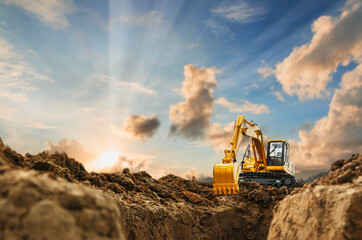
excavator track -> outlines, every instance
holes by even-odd
[[[239,183],[240,181],[251,182],[256,182],[262,185],[267,186],[281,187],[282,186],[291,187],[295,187],[299,184],[298,183],[295,177],[289,174],[285,173],[262,172],[261,172],[243,172],[239,174]]]

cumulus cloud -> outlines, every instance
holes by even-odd
[[[217,83],[215,79],[215,74],[219,71],[214,68],[204,68],[197,69],[197,66],[189,65],[185,65],[184,70],[185,80],[183,81],[182,94],[186,101],[170,106],[170,110],[169,117],[172,123],[171,130],[171,134],[180,135],[187,138],[192,138],[203,137],[210,124],[211,116],[213,112],[214,103],[213,88],[215,88]]]
[[[343,75],[342,80],[340,84],[340,88],[335,91],[330,104],[328,115],[318,120],[312,128],[310,127],[299,130],[299,141],[292,141],[293,158],[298,169],[305,169],[328,168],[330,161],[337,159],[346,157],[353,153],[362,151],[362,65],[361,63],[352,71],[348,72]]]
[[[5,4],[14,5],[25,10],[28,14],[35,17],[44,23],[50,26],[54,29],[61,29],[69,26],[69,22],[67,16],[68,15],[75,11],[75,7],[72,0],[30,0],[32,1],[24,0],[4,0]]]
[[[285,101],[285,99],[283,95],[278,91],[273,91],[272,94],[277,97],[277,99],[283,102]]]
[[[216,150],[223,150],[229,147],[229,144],[233,135],[234,129],[234,122],[231,122],[223,126],[219,123],[215,123],[211,125],[205,138],[206,143],[211,146]]]
[[[160,121],[156,115],[152,116],[154,117],[149,117],[141,115],[130,115],[126,120],[125,118],[123,131],[131,135],[132,137],[137,138],[144,139],[152,137],[157,131],[160,125]]]
[[[183,137],[192,139],[199,138],[206,144],[218,150],[227,148],[233,134],[234,122],[229,123],[223,126],[219,123],[211,123],[211,117],[214,111],[214,105],[215,103],[219,104],[233,112],[238,112],[242,113],[247,112],[252,112],[256,114],[267,113],[269,112],[269,108],[264,105],[253,104],[245,100],[241,100],[241,104],[232,103],[223,97],[216,100],[213,95],[213,89],[216,87],[217,83],[215,79],[215,74],[219,72],[214,68],[205,68],[197,69],[197,66],[189,65],[185,65],[185,79],[183,83],[182,94],[186,100],[170,107],[170,112],[169,116],[172,123],[171,130],[171,135],[178,135]]]
[[[73,140],[69,141],[68,139],[64,139],[58,142],[58,144],[54,145],[50,142],[46,142],[49,148],[47,151],[50,153],[54,153],[57,152],[61,153],[65,152],[70,157],[71,157],[84,164],[93,161],[97,159],[97,155],[95,153],[89,152],[88,152],[82,144],[75,140]]]
[[[331,94],[326,87],[332,78],[332,75],[337,69],[339,65],[347,65],[352,61],[360,62],[362,55],[362,28],[361,30],[362,14],[361,5],[360,1],[349,1],[340,17],[334,18],[327,16],[320,16],[312,25],[312,30],[314,35],[311,41],[301,46],[294,49],[291,54],[280,63],[276,64],[275,75],[277,80],[282,86],[283,91],[289,95],[297,95],[301,100],[317,98],[322,98]]]
[[[263,5],[252,3],[254,4],[248,4],[248,3],[244,1],[237,4],[230,5],[228,6],[224,6],[212,9],[211,12],[231,22],[242,23],[246,23],[255,22],[260,20],[264,18],[262,17],[268,12],[265,7],[261,6]]]
[[[229,102],[225,97],[220,97],[222,98],[217,99],[215,103],[216,103],[227,109],[231,112],[240,113],[250,112],[255,114],[259,114],[268,113],[270,112],[268,106],[267,106],[263,104],[254,104],[246,100],[240,100],[241,104],[238,104],[233,102]]]

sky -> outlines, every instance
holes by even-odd
[[[295,165],[297,177],[306,177],[328,169],[332,161],[347,157],[362,150],[362,18],[361,1],[355,0],[344,1],[314,0],[222,1],[201,0],[195,1],[138,1],[8,0],[0,0],[0,135],[4,142],[18,152],[35,154],[44,150],[64,152],[84,164],[87,170],[113,172],[128,168],[134,172],[144,170],[156,178],[171,173],[189,178],[194,175],[198,178],[212,176],[213,165],[222,161],[223,150],[227,148],[232,137],[233,123],[240,114],[259,125],[267,139],[286,139],[291,145],[291,158]]]

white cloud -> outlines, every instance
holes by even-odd
[[[262,5],[254,3],[252,5],[245,2],[241,2],[239,3],[234,5],[224,6],[212,9],[211,12],[229,21],[239,23],[249,23],[258,21],[263,19],[263,17],[268,11]]]
[[[190,43],[189,45],[188,43],[188,48],[191,49],[197,48],[201,45],[198,43]]]
[[[272,94],[277,97],[277,99],[283,102],[285,101],[285,99],[283,95],[278,91],[273,91]]]
[[[35,72],[23,58],[23,56],[17,53],[13,45],[12,45],[5,39],[0,36],[0,98],[7,99],[16,102],[24,102],[29,100],[26,92],[35,91],[39,89],[33,85],[35,81],[49,81],[51,80],[47,77],[39,74]]]
[[[235,34],[226,26],[211,19],[210,19],[206,21],[206,27],[217,37],[227,40],[235,40]]]
[[[172,123],[170,134],[179,135],[188,138],[196,138],[203,137],[209,126],[214,104],[213,88],[216,86],[215,74],[219,72],[216,68],[207,68],[203,67],[199,69],[195,66],[190,64],[184,66],[184,72],[185,78],[183,82],[182,94],[186,100],[170,106],[169,117]]]
[[[140,83],[134,82],[118,81],[114,83],[115,86],[124,91],[129,91],[137,93],[142,93],[150,95],[154,95],[155,93],[155,91],[154,90],[147,87],[146,87]]]
[[[7,4],[14,5],[23,9],[30,15],[34,16],[42,22],[50,26],[54,29],[62,29],[70,25],[67,16],[68,15],[75,11],[75,7],[72,0],[2,0]]]
[[[299,132],[299,141],[291,141],[293,153],[292,157],[296,164],[296,168],[300,170],[309,169],[328,168],[331,161],[337,159],[344,158],[353,153],[362,151],[362,65],[361,63],[352,71],[348,72],[343,75],[342,80],[340,84],[340,88],[336,90],[331,101],[328,115],[318,120],[310,131],[302,129]]]
[[[95,153],[87,151],[83,145],[77,141],[76,140],[68,141],[68,139],[64,139],[58,142],[58,144],[54,145],[50,142],[46,142],[49,148],[47,151],[52,154],[56,152],[63,153],[63,152],[67,153],[67,155],[84,164],[92,161],[96,160],[98,156]]]
[[[199,171],[195,168],[193,168],[187,171],[182,174],[181,173],[181,177],[186,178],[184,179],[192,180],[192,179],[194,176],[196,180],[199,180],[205,178],[205,175]]]
[[[38,120],[33,116],[28,116],[24,111],[20,111],[18,107],[13,107],[18,103],[22,103],[30,101],[28,94],[30,92],[40,90],[35,86],[35,82],[40,81],[52,81],[47,77],[39,74],[24,60],[22,55],[18,54],[13,46],[5,39],[0,36],[0,118],[9,121],[13,122],[26,127],[40,129],[52,129],[57,127],[46,124]]]
[[[120,17],[120,20],[123,22],[131,23],[136,25],[140,25],[151,26],[160,24],[162,22],[162,18],[159,12],[157,11],[149,11],[147,14],[143,15],[137,15],[126,17]]]
[[[103,75],[99,76],[99,81],[108,83],[112,85],[118,89],[122,91],[124,91],[136,93],[141,93],[149,95],[155,95],[156,93],[154,90],[140,83],[136,82],[121,81],[117,80],[113,77],[106,75]]]
[[[54,129],[58,127],[50,125],[41,122],[33,117],[27,116],[26,115],[15,108],[0,102],[0,119],[2,119],[16,123],[17,123],[21,126],[30,128],[39,129]]]
[[[244,87],[244,91],[246,91],[253,88],[259,88],[259,87],[258,83],[254,83],[248,86]]]
[[[265,79],[269,77],[270,76],[275,74],[275,70],[267,66],[263,67],[258,69],[258,73],[262,76],[262,79]]]
[[[220,123],[215,123],[211,125],[208,131],[207,135],[205,139],[206,143],[211,146],[217,151],[221,151],[229,147],[229,144],[233,135],[234,131],[234,122],[230,122],[223,127]]]
[[[231,112],[240,113],[250,112],[255,114],[259,114],[268,113],[270,112],[268,106],[267,106],[263,104],[255,104],[250,102],[246,100],[240,100],[241,104],[238,104],[233,102],[229,102],[225,97],[220,97],[222,98],[217,99],[215,103],[218,104],[227,109]]]
[[[283,91],[289,95],[297,95],[301,100],[317,98],[323,98],[330,95],[330,91],[327,88],[328,83],[332,80],[332,75],[337,69],[339,65],[347,65],[352,61],[360,62],[362,55],[362,33],[361,29],[362,15],[361,4],[357,1],[349,1],[340,17],[334,18],[327,16],[320,17],[313,23],[312,28],[314,35],[311,41],[301,46],[294,49],[291,54],[280,63],[276,64],[275,75],[277,80],[282,86]]]
[[[215,74],[221,71],[214,68],[205,68],[197,69],[197,66],[189,65],[185,65],[185,79],[183,83],[182,93],[185,98],[185,102],[179,102],[178,104],[170,106],[170,112],[169,116],[172,123],[171,130],[171,134],[175,134],[187,138],[192,139],[199,138],[202,142],[192,143],[193,147],[205,146],[210,146],[217,150],[224,149],[228,147],[229,142],[233,136],[234,126],[234,121],[223,126],[219,123],[211,123],[211,117],[214,112],[214,104],[217,103],[227,108],[232,112],[252,112],[256,114],[267,113],[269,112],[269,108],[264,105],[253,104],[245,100],[241,100],[242,104],[238,105],[230,102],[224,97],[215,101],[213,90],[217,86],[217,82],[215,79]]]

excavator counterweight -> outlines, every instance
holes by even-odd
[[[239,189],[238,183],[240,180],[249,182],[252,181],[257,182],[263,185],[294,187],[297,184],[294,176],[294,164],[290,161],[289,156],[290,149],[288,143],[284,140],[269,140],[266,155],[261,128],[254,123],[247,121],[244,116],[239,116],[235,122],[234,131],[229,148],[224,151],[225,155],[222,162],[214,165],[213,174],[213,190],[215,194],[235,194]],[[251,149],[249,144],[240,165],[236,158],[242,141],[244,137],[251,138]],[[253,155],[250,154],[252,149]]]

